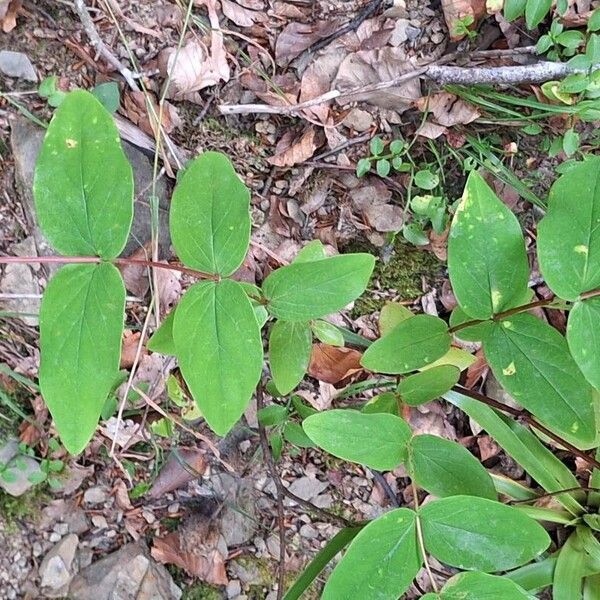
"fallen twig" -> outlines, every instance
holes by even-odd
[[[427,78],[441,85],[454,84],[461,85],[494,84],[505,85],[509,84],[538,83],[561,78],[573,73],[585,72],[588,70],[574,67],[566,63],[543,61],[527,65],[492,67],[479,67],[451,66],[446,64],[465,57],[461,53],[456,53],[445,56],[430,64],[422,66],[392,79],[344,91],[332,90],[317,97],[301,103],[281,106],[274,106],[262,104],[220,105],[218,110],[225,115],[254,113],[291,115],[312,107],[337,99],[351,100],[355,96],[399,86],[419,77]],[[523,48],[474,52],[467,57],[471,60],[528,54],[533,54],[536,48],[527,46]]]
[[[113,68],[119,71],[131,89],[138,92],[140,89],[134,78],[132,71],[126,67],[124,67],[121,63],[108,48],[102,40],[83,0],[74,0],[74,7],[79,17],[83,27],[92,44],[96,49],[97,53],[103,57]]]

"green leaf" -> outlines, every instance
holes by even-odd
[[[566,341],[557,330],[530,314],[521,313],[494,325],[484,340],[484,353],[489,364],[502,387],[507,390],[514,399],[552,429],[568,438],[581,447],[588,447],[596,439],[596,418],[591,388],[582,375],[570,354]]]
[[[507,578],[479,572],[464,572],[456,575],[447,581],[440,593],[440,600],[535,600],[535,597]]]
[[[556,38],[557,43],[566,48],[574,50],[580,46],[584,42],[585,38],[582,32],[575,30],[568,30],[559,34]]]
[[[102,83],[94,87],[92,93],[100,102],[108,112],[113,113],[119,108],[120,102],[120,96],[119,87],[116,82],[105,82],[107,83]]]
[[[441,365],[410,376],[402,380],[398,386],[397,391],[400,395],[403,402],[411,406],[417,406],[439,397],[450,390],[458,381],[460,376],[460,369],[451,365]]]
[[[383,140],[378,136],[376,136],[370,140],[370,150],[372,154],[376,156],[381,154],[384,150],[385,146]]]
[[[592,66],[593,65],[597,65],[600,60],[600,35],[596,33],[592,33],[589,37],[586,47],[586,52],[585,54]]]
[[[550,545],[550,538],[544,529],[536,522],[516,509],[491,500],[474,496],[454,496],[430,502],[419,510],[426,550],[443,563],[462,569],[492,572],[509,569],[525,564],[543,552]]]
[[[524,15],[527,2],[527,0],[505,0],[504,5],[504,16],[508,21],[512,21]]]
[[[315,443],[307,435],[300,424],[293,422],[287,422],[283,431],[283,435],[286,440],[296,446],[303,448],[315,448]]]
[[[250,302],[243,289],[237,282],[225,280],[218,283],[205,281],[196,284],[187,291],[177,308],[173,325],[173,334],[181,371],[193,396],[209,426],[219,435],[225,435],[243,413],[259,380],[262,371],[263,357],[261,334]]]
[[[472,454],[458,443],[447,440],[437,436],[427,434],[415,436],[410,442],[408,447],[411,476],[418,485],[433,495],[440,497],[459,495],[467,495],[478,496],[494,500],[498,497],[493,482],[486,470]]]
[[[580,73],[573,73],[565,78],[560,84],[560,90],[567,93],[581,93],[587,88],[590,83],[590,79],[586,74]],[[577,141],[579,141],[579,136],[577,136]],[[563,141],[563,148],[564,146],[564,139]]]
[[[350,545],[347,551],[328,579],[321,600],[396,600],[407,590],[421,567],[422,559],[417,545],[416,524],[416,515],[411,509],[401,508],[386,513],[363,528]]]
[[[449,365],[454,366],[461,371],[465,370],[476,362],[476,357],[472,354],[469,353],[464,350],[455,347],[451,347],[446,354],[430,364],[420,369],[420,371],[436,368],[440,366]]]
[[[569,537],[561,549],[558,555],[554,572],[553,583],[553,600],[572,600],[581,598],[584,558],[584,554],[577,547],[577,533],[573,532]]]
[[[409,242],[417,246],[420,246],[429,244],[429,239],[427,235],[424,231],[422,225],[416,222],[412,222],[403,226],[402,231],[403,237]]]
[[[393,155],[397,155],[401,153],[404,149],[404,144],[403,140],[399,139],[396,139],[391,142],[389,146],[389,150]]]
[[[133,216],[133,179],[131,167],[122,149],[118,131],[112,117],[94,96],[82,90],[70,92],[56,112],[48,128],[36,165],[33,189],[37,215],[42,231],[56,250],[65,255],[97,255],[107,260],[119,255],[126,244]]]
[[[579,134],[571,128],[564,133],[563,140],[563,150],[567,157],[571,157],[579,148],[580,141]]]
[[[433,173],[429,170],[420,170],[415,173],[413,181],[416,186],[422,189],[427,190],[432,190],[439,185],[439,176]]]
[[[348,527],[342,529],[334,536],[327,543],[317,554],[303,571],[291,588],[286,593],[283,600],[299,600],[304,593],[332,559],[352,541],[361,530],[361,527]]]
[[[371,168],[371,164],[370,160],[366,158],[363,158],[358,161],[356,168],[356,174],[359,178],[365,176],[369,172]]]
[[[388,334],[371,344],[362,357],[361,363],[365,368],[375,372],[390,374],[403,374],[420,368],[434,361],[444,355],[450,348],[451,338],[448,332],[447,324],[439,318],[429,315],[417,315],[402,322],[398,325]]]
[[[243,261],[249,245],[251,223],[249,209],[250,193],[235,171],[229,159],[223,154],[215,152],[204,152],[190,163],[183,174],[179,179],[171,200],[170,219],[170,230],[173,243],[177,254],[184,264],[200,271],[227,276],[236,271]]]
[[[63,444],[70,453],[77,454],[83,450],[93,435],[106,399],[118,375],[125,308],[125,288],[119,271],[110,263],[83,265],[68,265],[60,269],[50,281],[43,298],[40,310],[40,340],[41,360],[39,376],[42,395],[51,413]]]
[[[269,436],[269,443],[274,460],[278,461],[281,457],[283,449],[283,436],[279,433],[274,433]]]
[[[372,398],[362,407],[361,412],[365,414],[382,413],[387,413],[399,416],[398,396],[393,392],[385,392]]]
[[[336,409],[315,414],[304,420],[303,425],[306,434],[322,449],[339,458],[364,465],[379,470],[392,470],[406,459],[406,445],[411,435],[411,429],[404,420],[394,415],[381,413],[367,414],[348,409]]]
[[[414,313],[404,306],[398,303],[388,302],[383,307],[380,312],[379,321],[379,328],[380,336],[383,337],[393,329],[397,325],[401,322],[414,316]]]
[[[468,178],[462,199],[456,211],[450,231],[448,243],[448,267],[454,293],[463,311],[473,319],[487,319],[494,314],[521,304],[528,293],[529,268],[523,236],[517,219],[504,203],[500,201],[481,176],[473,170]]]
[[[583,301],[577,301],[569,312],[566,336],[570,351],[578,366],[589,383],[596,389],[600,389],[600,298],[596,297]]]
[[[317,413],[316,409],[304,402],[300,396],[294,395],[291,398],[292,404],[301,419],[305,419],[310,416]]]
[[[550,11],[552,4],[552,0],[527,0],[525,11],[525,16],[527,27],[531,29],[535,28],[546,16]]]
[[[309,324],[305,322],[290,322],[279,320],[272,325],[269,340],[269,359],[271,371],[276,388],[282,395],[286,395],[290,392],[299,384],[307,370],[309,364],[312,346],[312,336]]]
[[[344,346],[344,337],[340,330],[334,325],[326,321],[318,320],[311,323],[311,328],[315,336],[323,343],[340,347]]]
[[[540,37],[536,44],[536,52],[539,54],[543,54],[553,47],[553,39],[547,34]]]
[[[385,159],[381,159],[377,161],[376,166],[377,174],[381,177],[386,177],[390,172],[391,168],[391,164],[389,160]]]
[[[593,32],[600,30],[600,9],[595,9],[588,20],[587,25],[587,30]]]
[[[173,338],[173,325],[175,314],[175,309],[173,309],[165,318],[161,324],[148,341],[147,345],[147,349],[152,352],[156,352],[162,354],[174,356],[176,352],[175,344]]]
[[[455,332],[455,334],[459,339],[467,341],[481,341],[485,336],[488,330],[492,325],[492,320],[487,320],[461,329]],[[462,310],[460,306],[456,306],[452,312],[449,320],[451,328],[473,320],[473,319]]]
[[[258,420],[264,427],[278,425],[286,421],[288,416],[288,409],[284,406],[273,404],[259,410],[257,414]]]
[[[293,263],[310,262],[320,260],[327,257],[325,247],[320,240],[313,240],[305,245],[298,253],[294,259]]]
[[[267,308],[272,315],[288,321],[303,321],[319,318],[338,311],[362,294],[367,285],[375,263],[374,257],[365,253],[339,255],[312,262],[294,263],[276,270],[267,277],[263,284],[263,292],[268,301]]]
[[[516,421],[507,417],[478,401],[456,392],[449,392],[443,396],[448,401],[463,411],[476,422],[536,481],[548,492],[555,492],[565,489],[577,488],[580,484],[568,468],[550,451],[541,443],[537,436],[528,429]],[[581,514],[584,508],[574,499],[574,493],[564,493],[554,497],[575,515]]]
[[[557,180],[550,190],[547,214],[538,225],[538,256],[541,270],[548,285],[559,297],[568,300],[576,300],[580,293],[600,287],[600,195],[600,157],[590,156],[587,160],[580,162]]]

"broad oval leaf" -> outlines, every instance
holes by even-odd
[[[451,389],[459,380],[461,371],[458,367],[451,365],[440,365],[409,376],[402,380],[398,386],[397,391],[400,395],[403,402],[411,406],[417,406],[439,397]]]
[[[579,370],[569,352],[566,340],[554,328],[529,314],[519,314],[496,324],[484,340],[484,351],[488,362],[499,382],[519,403],[551,428],[581,447],[594,443],[596,436],[596,417],[592,394],[592,389]]]
[[[166,317],[148,341],[147,345],[147,349],[152,352],[155,352],[167,355],[176,355],[176,350],[173,338],[173,325],[175,314],[175,309],[173,309]]]
[[[399,416],[399,400],[397,394],[393,392],[385,392],[372,398],[362,407],[361,412],[365,414],[380,413],[387,413]]]
[[[577,533],[573,532],[566,541],[558,554],[553,580],[553,600],[570,600],[582,598],[581,594],[584,572],[585,559],[586,555],[583,551],[577,538]]]
[[[474,571],[459,573],[447,581],[440,593],[440,600],[535,600],[535,596],[531,595],[520,586],[507,578]]]
[[[170,212],[170,229],[173,245],[181,261],[188,266],[204,272],[227,276],[236,271],[243,261],[249,245],[251,222],[249,210],[250,193],[235,171],[229,159],[223,154],[216,152],[205,152],[191,162],[179,180],[172,197]]]
[[[60,269],[50,281],[43,298],[40,311],[40,342],[41,358],[39,376],[42,395],[52,415],[65,448],[73,454],[81,453],[94,433],[105,401],[118,376],[125,307],[125,288],[119,271],[110,263],[69,265]]]
[[[329,578],[323,591],[322,600],[396,600],[407,590],[421,567],[422,560],[418,547],[416,529],[416,514],[406,507],[390,511],[368,524],[355,538]]]
[[[575,166],[557,180],[550,190],[547,214],[538,225],[538,257],[541,270],[548,285],[559,297],[569,300],[576,300],[580,294],[600,286],[600,157],[590,157]]]
[[[583,301],[576,302],[569,313],[566,337],[571,354],[588,382],[592,384],[595,389],[600,390],[600,298],[596,297]]]
[[[315,414],[304,420],[303,427],[307,435],[322,449],[339,458],[364,465],[377,470],[392,470],[406,460],[406,445],[411,435],[410,427],[403,419],[391,414],[379,413],[367,414],[349,409],[337,409]]]
[[[218,282],[200,282],[191,287],[184,296],[177,308],[173,325],[173,335],[181,371],[204,417],[212,430],[219,435],[225,435],[242,415],[260,378],[263,361],[263,351],[260,331],[250,302],[242,287],[236,282],[229,280]]]
[[[473,455],[460,444],[433,435],[426,434],[415,436],[410,442],[408,448],[409,452],[411,476],[418,485],[432,494],[439,497],[458,495],[469,495],[478,496],[495,500],[497,496],[493,482],[486,470]]]
[[[500,201],[478,172],[472,171],[467,181],[463,196],[452,222],[448,242],[448,267],[453,290],[459,304],[465,313],[474,319],[487,319],[493,315],[523,303],[527,297],[529,269],[523,235],[518,220],[504,203]]]
[[[552,5],[552,0],[527,0],[525,8],[525,16],[528,29],[534,29],[546,16],[550,10]]]
[[[268,300],[267,308],[272,315],[288,321],[304,321],[319,318],[338,311],[362,294],[366,287],[375,264],[374,256],[364,253],[339,255],[314,261],[294,263],[276,270],[266,278],[262,287],[264,295]]]
[[[419,510],[426,550],[441,562],[457,568],[490,572],[510,569],[525,564],[543,552],[550,545],[550,538],[544,529],[538,523],[515,508],[488,499],[471,496],[454,496],[430,502]]]
[[[289,322],[277,320],[271,329],[269,340],[269,359],[271,371],[276,388],[282,395],[286,395],[294,389],[302,379],[309,365],[312,347],[312,336],[309,324],[305,322]]]
[[[381,308],[379,319],[379,332],[381,337],[385,336],[397,325],[406,319],[414,317],[415,315],[410,309],[398,303],[388,302]]]
[[[448,352],[451,342],[447,324],[439,318],[429,315],[418,315],[403,321],[383,337],[371,344],[362,357],[361,364],[366,368],[375,372],[390,374],[403,374],[423,367],[433,362]]]
[[[65,255],[96,255],[106,259],[112,259],[119,255],[126,244],[133,216],[133,177],[131,167],[121,146],[119,134],[113,118],[93,95],[83,90],[77,90],[68,94],[56,112],[48,128],[36,165],[33,189],[37,215],[42,231],[56,250]]]

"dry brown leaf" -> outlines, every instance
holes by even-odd
[[[438,259],[445,262],[447,259],[447,243],[449,231],[449,227],[445,231],[440,234],[436,233],[433,229],[429,231],[430,246],[429,246],[431,250],[435,255]]]
[[[141,336],[141,332],[134,332],[130,330],[125,330],[123,335],[120,366],[121,369],[128,369],[133,366],[137,352]],[[141,352],[145,354],[146,350],[143,346]]]
[[[114,494],[116,506],[120,509],[124,511],[128,511],[133,509],[133,507],[130,500],[125,482],[121,479],[117,479],[113,487],[112,493]]]
[[[267,161],[274,166],[284,167],[291,166],[302,163],[312,157],[317,147],[316,136],[316,132],[314,128],[310,127],[297,139],[291,142],[285,149],[279,150],[279,143],[276,154]]]
[[[416,68],[413,58],[408,58],[401,48],[386,47],[379,50],[358,51],[349,55],[342,61],[333,86],[342,92],[370,85],[392,80]],[[382,90],[353,94],[350,99],[357,102],[364,101],[379,107],[391,109],[398,112],[402,112],[410,107],[414,101],[421,96],[421,87],[418,77],[402,85]],[[342,105],[348,102],[343,96],[337,102]]]
[[[275,56],[277,64],[281,65],[286,64],[299,55],[317,41],[328,36],[338,29],[338,20],[328,20],[326,21],[320,21],[314,24],[294,22],[287,24],[278,36],[275,47]]]
[[[240,5],[241,4],[230,0],[220,0],[223,12],[226,17],[240,27],[250,27],[258,23],[267,21],[267,15],[263,12],[259,12]]]
[[[480,453],[480,461],[483,462],[495,456],[500,452],[500,448],[489,435],[483,435],[476,438]]]
[[[362,370],[360,363],[362,355],[359,351],[348,348],[331,346],[326,344],[318,343],[313,345],[311,357],[308,372],[310,376],[327,383],[335,384],[355,373]]]
[[[106,421],[104,425],[100,427],[100,433],[107,438],[115,442],[116,445],[122,448],[144,441],[144,437],[140,434],[140,424],[130,419],[125,419],[119,424],[117,417],[112,417]]]
[[[17,16],[22,6],[22,0],[0,0],[0,24],[4,33],[7,33],[13,30],[16,26]]]
[[[129,264],[118,265],[127,290],[139,298],[143,298],[149,290],[148,269],[144,266]],[[138,260],[148,260],[151,253],[151,241],[148,241],[144,246],[139,248],[132,253],[128,258]]]
[[[401,230],[404,219],[404,210],[399,205],[391,204],[373,203],[365,209],[364,214],[370,226],[377,231],[382,232],[396,232]]]
[[[430,121],[425,121],[419,128],[416,133],[417,135],[433,140],[438,138],[447,132],[447,128],[437,124]]]
[[[44,430],[44,425],[49,413],[46,405],[41,396],[36,396],[31,402],[34,412],[34,418],[33,422],[27,421],[23,421],[19,428],[19,437],[20,441],[33,448],[42,437],[42,433]]]
[[[206,471],[207,465],[205,453],[199,449],[180,448],[173,452],[161,469],[149,492],[150,498],[157,498],[169,492],[181,487],[190,481],[198,478]]]
[[[482,350],[480,349],[475,354],[477,360],[473,364],[468,367],[464,387],[471,390],[480,379],[484,378],[489,368]]]
[[[155,125],[156,119],[149,114],[146,102],[150,99],[152,103],[153,111],[154,115],[160,115],[160,111],[156,100],[153,95],[138,91],[129,91],[124,94],[121,112],[133,123],[138,126],[141,130],[154,138],[156,137]],[[177,112],[176,108],[168,102],[164,102],[163,109],[161,117],[163,130],[168,133],[181,126],[182,121]]]
[[[449,422],[447,416],[441,403],[435,400],[424,405],[416,407],[406,407],[408,414],[403,414],[404,418],[408,421],[414,434],[430,434],[456,441],[457,437],[454,427]]]
[[[457,23],[465,17],[471,16],[475,20],[471,28],[476,27],[477,21],[481,18],[486,15],[486,0],[441,0],[442,9],[447,26],[451,36],[451,40],[456,41],[462,39],[465,34],[457,34]]]
[[[476,107],[466,102],[455,95],[447,92],[440,92],[432,96],[420,98],[415,104],[422,112],[430,112],[438,124],[445,127],[451,127],[458,124],[468,124],[480,117],[480,114]]]

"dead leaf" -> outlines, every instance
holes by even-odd
[[[149,289],[148,271],[146,267],[133,264],[120,264],[118,266],[124,281],[126,289],[138,298],[144,298]],[[139,248],[132,253],[128,258],[139,260],[148,260],[151,252],[151,243],[149,240],[144,246]]]
[[[69,497],[78,490],[86,479],[94,474],[94,466],[92,465],[85,467],[77,463],[70,463],[66,472],[66,478],[61,479],[61,492],[65,497]]]
[[[436,122],[441,126],[450,127],[460,124],[468,124],[480,117],[480,114],[476,107],[470,104],[453,94],[446,92],[440,92],[428,97],[423,97],[416,101],[417,108],[423,112],[430,112],[433,116]]]
[[[8,33],[16,27],[17,21],[17,17],[22,7],[22,0],[0,0],[0,24],[4,33]]]
[[[34,447],[40,440],[44,431],[44,424],[48,417],[48,410],[46,404],[41,396],[36,396],[31,402],[34,412],[34,418],[33,422],[27,421],[23,421],[19,428],[19,438],[21,442],[26,444],[31,447]]]
[[[160,115],[160,110],[157,101],[151,93],[147,94],[143,92],[128,91],[124,94],[121,112],[133,123],[139,127],[143,132],[154,138],[156,137],[156,129],[155,131],[156,118],[151,114],[149,114],[149,108],[147,102],[151,101],[154,115]],[[170,103],[165,101],[163,105],[163,109],[161,117],[162,130],[168,133],[181,126],[182,122],[175,107]]]
[[[169,492],[179,488],[191,481],[202,476],[206,470],[207,466],[205,452],[199,449],[181,448],[173,451],[166,462],[161,469],[149,492],[150,498],[158,498]]]
[[[135,361],[141,336],[141,332],[134,332],[130,330],[125,330],[123,335],[120,368],[123,369],[128,369],[132,367]],[[142,347],[141,353],[147,352],[143,346]]]
[[[310,376],[327,383],[335,384],[349,376],[362,370],[360,363],[362,355],[359,351],[353,349],[342,347],[336,347],[320,343],[313,344],[313,347],[308,372]]]
[[[435,400],[424,405],[416,407],[406,407],[408,414],[403,415],[409,423],[414,434],[430,434],[456,441],[457,437],[454,427],[449,422],[447,416],[441,403]]]
[[[282,65],[286,64],[299,55],[317,41],[328,36],[338,29],[339,22],[336,20],[322,20],[314,24],[295,22],[287,24],[279,35],[276,42],[275,49],[275,57],[277,64]]]
[[[275,166],[284,167],[291,166],[302,163],[312,157],[317,147],[316,136],[316,132],[314,128],[310,127],[298,138],[291,142],[285,149],[279,150],[279,145],[278,143],[277,153],[272,157],[268,159],[269,163]]]
[[[445,262],[447,259],[447,242],[449,231],[449,227],[445,231],[440,234],[436,233],[432,228],[429,233],[430,244],[429,246],[431,250],[435,255],[438,259]]]
[[[163,313],[168,310],[177,303],[182,294],[181,277],[182,273],[167,269],[157,269],[156,275],[157,283],[157,294],[160,300],[160,308]]]
[[[110,417],[100,429],[101,434],[112,441],[118,446],[122,448],[144,441],[144,437],[140,434],[140,425],[130,419],[124,419],[118,427],[118,421],[116,417]]]
[[[444,134],[448,132],[447,128],[427,120],[420,126],[416,133],[418,135],[425,138],[433,140],[438,138]]]
[[[483,462],[495,456],[500,452],[500,448],[489,435],[483,435],[476,438],[480,453],[480,461]]]
[[[471,390],[479,380],[485,377],[489,368],[482,350],[480,348],[475,354],[477,360],[473,364],[468,367],[464,387]]]
[[[466,34],[457,32],[457,23],[467,17],[473,17],[473,23],[469,29],[476,27],[478,20],[486,15],[486,0],[441,0],[441,3],[444,16],[450,35],[452,41],[457,41],[463,38]]]
[[[112,492],[115,497],[115,502],[118,508],[124,511],[128,511],[133,509],[129,496],[125,482],[121,479],[117,479],[114,484]]]
[[[372,203],[367,208],[364,213],[367,220],[370,226],[377,231],[382,232],[396,232],[401,230],[404,219],[403,217],[404,211],[399,205],[391,204]]]
[[[265,13],[250,9],[246,7],[240,6],[240,4],[231,0],[220,0],[223,12],[226,17],[240,27],[251,27],[257,23],[264,22],[268,19]]]
[[[416,63],[400,48],[385,47],[379,50],[358,51],[347,56],[342,62],[334,82],[334,87],[342,92],[391,80],[416,68]],[[409,108],[416,99],[421,97],[421,88],[419,79],[415,78],[400,86],[381,90],[352,94],[351,101],[356,102],[364,101],[379,107],[391,109],[399,113]],[[349,100],[342,97],[336,101],[342,105],[347,104]]]

